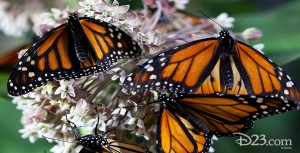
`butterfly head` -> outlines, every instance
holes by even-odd
[[[230,37],[230,33],[229,33],[228,29],[222,29],[219,34],[221,39],[225,39],[229,37]]]
[[[73,12],[75,13],[71,13],[68,18],[68,20],[75,21],[73,20],[78,20],[78,17],[77,12]]]

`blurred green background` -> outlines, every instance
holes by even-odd
[[[295,83],[300,84],[300,59],[299,61],[300,53],[300,1],[297,0],[225,0],[190,0],[186,10],[187,11],[199,16],[204,16],[196,11],[201,10],[213,18],[223,12],[228,12],[230,16],[235,17],[238,23],[232,31],[240,32],[249,27],[256,27],[262,30],[264,35],[262,39],[253,43],[265,43],[264,51],[266,55],[283,67],[283,68],[293,79]],[[216,153],[254,153],[252,152],[261,153],[267,152],[276,153],[291,153],[300,152],[300,121],[299,123],[300,112],[296,111],[290,112],[266,118],[256,121],[253,129],[247,134],[250,136],[254,134],[260,135],[264,134],[267,140],[272,139],[290,139],[293,145],[288,149],[283,149],[279,146],[239,146],[235,141],[240,137],[222,137],[213,144]],[[0,73],[0,121],[1,126],[0,135],[0,153],[41,153],[48,152],[52,145],[43,140],[38,140],[36,144],[32,144],[26,139],[22,139],[18,131],[22,126],[20,123],[21,112],[17,110],[11,102],[11,98],[7,97],[6,83],[9,75],[9,71],[3,71],[7,68],[1,68]],[[0,33],[0,55],[8,51],[21,45],[30,40],[26,37],[17,39],[7,37]],[[121,4],[129,4],[136,8],[141,8],[140,0],[120,0]]]

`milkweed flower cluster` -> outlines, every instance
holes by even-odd
[[[41,22],[44,19],[39,17],[40,13],[48,9],[47,6],[52,6],[57,7],[64,4],[63,2],[55,2],[51,1],[43,2],[39,0],[1,0],[0,3],[0,31],[9,36],[16,37],[20,37],[22,36],[27,32],[36,28],[34,25]]]
[[[203,18],[198,18],[190,15],[177,12],[176,9],[184,9],[185,5],[189,1],[149,0],[143,0],[144,8],[141,10],[129,11],[129,5],[121,5],[115,0],[111,3],[107,3],[101,0],[88,0],[79,2],[79,8],[76,8],[80,14],[96,18],[110,23],[125,31],[135,39],[143,49],[141,56],[134,59],[124,60],[113,65],[110,70],[77,79],[54,81],[38,88],[34,91],[18,97],[14,97],[13,101],[23,113],[21,121],[24,127],[19,131],[23,138],[27,138],[33,143],[38,139],[46,137],[48,141],[56,143],[50,152],[59,153],[77,152],[82,148],[75,143],[66,143],[69,142],[74,142],[74,137],[68,124],[66,117],[78,126],[94,127],[97,120],[97,116],[94,108],[96,107],[100,116],[100,120],[98,130],[104,132],[117,126],[117,131],[106,134],[111,135],[117,140],[129,142],[138,145],[147,147],[150,151],[154,151],[155,145],[157,116],[160,105],[160,103],[146,104],[155,100],[154,99],[156,92],[137,93],[133,95],[122,90],[122,84],[129,73],[148,59],[168,48],[177,46],[194,40],[203,38],[217,34],[220,27],[229,28],[233,26],[234,18],[230,17],[225,13],[221,13],[218,17],[212,18],[221,25],[219,25],[209,19]],[[69,14],[75,10],[66,7],[65,9],[52,8],[50,12],[42,13],[35,18],[43,18],[39,22],[35,22],[33,26],[38,27],[35,31],[37,35],[43,35],[53,28],[65,22]],[[250,29],[240,33],[233,33],[237,38],[249,41],[259,39],[261,36],[257,29]],[[6,8],[9,2],[4,3],[0,2],[0,19],[3,18],[3,8]],[[127,134],[133,135],[127,138]],[[184,22],[180,19],[184,17]]]

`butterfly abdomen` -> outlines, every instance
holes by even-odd
[[[227,30],[222,30],[220,33],[220,39],[219,37],[220,47],[221,56],[220,59],[220,73],[222,84],[223,85],[224,85],[226,89],[231,90],[232,90],[234,81],[233,72],[231,65],[232,65],[231,60],[232,51],[234,42],[233,38],[232,38]]]
[[[80,33],[77,33],[73,34],[74,45],[76,54],[76,55],[78,59],[79,60],[83,62],[85,62],[87,57],[87,52],[90,50],[88,46],[88,41],[87,43],[86,38],[84,34],[82,33],[78,34]]]
[[[75,13],[74,13],[70,15],[68,21],[68,26],[70,30],[72,39],[74,44],[74,48],[76,53],[77,59],[83,62],[85,62],[87,57],[88,51],[92,50],[91,49],[89,46],[89,44],[87,38],[84,33],[83,28],[82,30],[78,17],[79,16]]]
[[[232,68],[231,67],[231,63],[230,56],[224,55],[226,56],[222,56],[220,60],[221,60],[220,63],[221,61],[220,68],[220,73],[222,80],[222,84],[227,88],[225,89],[232,90],[234,81]]]

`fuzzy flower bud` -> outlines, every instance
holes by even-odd
[[[247,40],[248,41],[253,41],[257,40],[261,38],[263,34],[262,34],[261,30],[251,27],[253,28],[248,28],[242,32],[242,35],[243,39]]]

